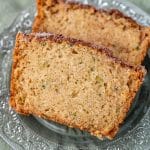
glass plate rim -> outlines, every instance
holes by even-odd
[[[48,141],[44,138],[40,137],[33,132],[32,135],[33,133],[33,135],[29,137],[29,138],[26,142],[25,144],[29,144],[28,148],[29,147],[32,148],[32,147],[34,148],[35,147],[30,144],[34,142],[34,141],[32,140],[37,139],[38,143],[40,144],[41,148],[45,148],[50,146],[50,147],[52,146],[53,148],[57,147],[57,148],[59,147],[64,148],[60,146],[62,145],[58,145],[54,143],[52,144],[51,142],[49,145],[49,141]],[[18,143],[14,141],[8,139],[8,138],[4,133],[4,131],[0,130],[0,134],[3,139],[13,148],[23,149],[23,147]],[[131,5],[138,11],[139,11],[146,16],[143,16],[148,19],[150,21],[150,16],[145,12],[133,4],[129,2],[126,1],[126,2],[119,0],[115,0],[112,2],[117,2],[121,4],[126,5],[129,7]],[[33,6],[31,6],[31,8],[29,8],[28,9],[24,11],[20,14],[18,16],[10,26],[1,33],[0,34],[0,39],[1,37],[1,36],[5,35],[5,33],[9,31],[9,33],[11,29],[12,31],[12,26],[14,26],[14,25],[17,21],[19,17],[20,16],[26,13],[27,12],[29,12],[29,10],[32,9]],[[7,104],[4,103],[6,102],[1,102],[0,104],[0,119],[5,119],[6,116],[6,119],[8,114],[6,115],[4,110],[1,111],[1,108],[5,108]],[[16,114],[11,110],[9,109],[11,108],[7,108],[9,112],[12,116]],[[40,138],[44,140],[45,140],[45,145],[39,141]],[[0,94],[0,98],[1,97],[5,96],[5,90],[3,91],[4,93],[2,94]],[[16,119],[20,125],[21,121],[18,120],[20,119]],[[150,122],[150,118],[147,121],[149,125]],[[28,130],[26,134],[30,134],[32,133],[28,133]],[[1,123],[0,125],[3,127],[3,126]],[[74,148],[72,147],[67,147],[70,148]],[[104,2],[106,1],[108,0],[104,0]],[[8,99],[7,95],[6,98]],[[23,127],[21,128],[24,128],[24,124]],[[3,106],[1,107],[1,104]],[[16,117],[15,115],[14,119]],[[149,113],[148,111],[147,114]],[[123,146],[122,143],[121,145]],[[150,24],[150,22],[148,23]],[[131,15],[132,17],[132,14]]]

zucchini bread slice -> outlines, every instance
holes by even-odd
[[[33,24],[33,32],[49,32],[59,34],[73,38],[78,39],[92,43],[94,43],[97,45],[101,45],[110,49],[114,57],[120,58],[129,63],[133,65],[137,65],[141,64],[147,52],[150,41],[150,28],[142,26],[138,24],[130,18],[125,16],[117,10],[107,11],[102,10],[98,10],[94,7],[73,2],[65,2],[65,0],[37,0],[37,5],[38,13]]]
[[[132,102],[143,80],[145,69],[140,67],[134,68],[111,56],[107,49],[101,48],[85,42],[64,37],[60,35],[44,34],[26,34],[18,33],[16,40],[16,44],[14,49],[13,62],[12,68],[10,105],[19,113],[27,115],[32,114],[75,128],[87,131],[93,135],[100,138],[104,137],[113,138],[116,134],[120,125],[124,120]]]

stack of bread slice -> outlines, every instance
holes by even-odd
[[[141,64],[145,57],[150,43],[150,27],[145,27],[140,25],[130,18],[125,16],[117,10],[98,10],[92,6],[82,4],[74,2],[67,2],[63,0],[37,0],[37,15],[34,20],[32,33],[28,34],[18,33],[14,50],[10,93],[10,105],[16,112],[27,115],[37,115],[43,118],[51,120],[55,122],[86,131],[99,138],[107,137],[111,139],[116,135],[128,112],[136,94],[143,81],[146,70]]]

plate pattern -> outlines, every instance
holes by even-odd
[[[32,8],[25,11],[20,14],[13,23],[8,29],[4,30],[4,32],[0,34],[0,135],[12,148],[22,150],[26,149],[27,150],[54,150],[58,149],[63,150],[76,150],[80,149],[76,145],[66,146],[61,145],[53,142],[44,138],[30,129],[30,128],[23,123],[19,116],[14,111],[10,109],[8,104],[9,98],[9,86],[10,76],[12,57],[12,50],[14,45],[16,33],[20,31],[26,32],[30,32],[33,19],[35,13],[35,9],[33,12],[34,5]],[[90,149],[95,150],[103,149],[112,150],[125,150],[129,149],[142,150],[148,150],[150,147],[150,107],[148,110],[143,118],[137,126],[122,137],[117,139],[113,143],[113,141],[109,144],[98,147],[93,144],[89,144],[88,146],[80,146],[80,148],[86,150]],[[117,8],[119,9],[139,22],[139,23],[150,26],[150,17],[144,12],[132,4],[118,0],[79,0],[86,4],[90,4],[94,5],[99,8]]]

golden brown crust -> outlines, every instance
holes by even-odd
[[[19,51],[19,47],[20,43],[19,45],[20,41],[20,37],[22,36],[21,34],[17,34],[16,39],[15,47],[13,51],[13,59],[12,72],[11,76],[10,91],[10,96],[9,105],[18,112],[22,114],[27,115],[29,114],[29,112],[23,108],[17,108],[15,100],[14,96],[15,97],[16,88],[15,85],[14,70],[16,69],[18,60],[19,60],[17,55]]]
[[[107,50],[99,48],[100,47],[95,47],[82,41],[74,40],[76,39],[64,38],[63,36],[57,35],[48,34],[44,35],[38,34],[34,34],[27,35],[19,33],[17,36],[16,40],[16,44],[15,46],[13,59],[14,61],[12,68],[11,85],[10,91],[11,93],[10,98],[10,102],[9,102],[11,107],[21,114],[27,115],[31,114],[39,116],[46,119],[61,123],[62,124],[67,125],[71,127],[79,128],[79,129],[87,131],[96,136],[100,138],[105,137],[109,137],[107,138],[112,139],[116,134],[119,129],[119,127],[118,125],[122,124],[131,105],[134,99],[135,95],[141,84],[143,80],[145,73],[144,69],[140,67],[135,68],[131,66],[126,64],[119,60],[113,57],[113,61],[114,59],[116,63],[120,63],[122,65],[121,66],[133,69],[134,70],[132,75],[131,76],[131,81],[133,79],[137,81],[136,84],[134,81],[134,85],[132,85],[129,80],[129,85],[134,86],[130,89],[132,89],[129,93],[128,97],[127,98],[127,102],[124,111],[126,113],[119,118],[118,119],[118,124],[108,131],[101,129],[101,131],[95,130],[97,131],[90,131],[92,130],[85,127],[85,126],[81,124],[77,125],[72,124],[67,118],[67,120],[64,118],[60,118],[60,116],[56,115],[52,117],[46,116],[41,112],[37,111],[36,109],[28,110],[28,108],[24,109],[26,108],[17,107],[17,105],[14,98],[15,92],[15,84],[14,75],[13,73],[17,66],[17,60],[18,62],[17,54],[19,50],[19,42],[21,42],[20,39],[24,38],[22,39],[27,40],[29,41],[33,39],[31,38],[35,38],[35,35],[37,40],[43,40],[41,41],[48,40],[58,42],[68,42],[71,44],[81,44],[89,47],[90,46],[91,46],[96,50],[103,53],[103,52],[110,57],[111,56],[108,52],[107,54]]]
[[[141,46],[143,50],[141,54],[140,62],[141,60],[141,63],[144,59],[147,53],[147,51],[150,46],[150,27],[145,27],[142,29],[141,36],[141,44],[142,42]]]
[[[96,45],[93,43],[91,43],[80,40],[72,38],[66,37],[62,35],[50,33],[33,33],[31,34],[25,34],[21,35],[25,38],[27,37],[27,40],[31,41],[32,39],[36,37],[36,39],[40,41],[40,40],[42,41],[46,40],[45,41],[49,40],[52,41],[59,43],[64,42],[69,42],[70,44],[81,45],[89,47],[91,47],[97,51],[103,53],[104,53],[109,57],[115,61],[115,62],[120,64],[124,67],[133,68],[135,67],[125,62],[118,58],[114,57],[109,49],[103,46]],[[139,69],[140,71],[141,67],[142,66],[138,66],[136,67],[137,71]]]

